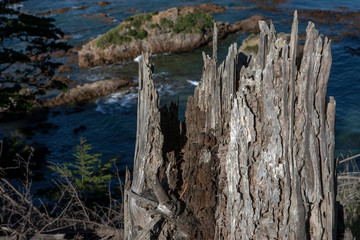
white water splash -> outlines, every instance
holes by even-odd
[[[198,81],[188,80],[186,81],[192,85],[197,86],[198,86],[199,82]]]
[[[123,91],[109,95],[106,97],[99,99],[95,102],[97,106],[95,110],[104,114],[112,113],[114,111],[126,109],[131,108],[135,103],[136,105],[137,94],[136,92]]]
[[[157,78],[167,79],[170,74],[167,72],[160,72],[156,73],[153,73],[152,76],[154,79]]]
[[[21,9],[22,7],[23,9],[23,4],[19,3],[15,3],[10,5],[7,7],[14,10],[18,10],[17,11]]]
[[[170,96],[175,95],[175,93],[173,85],[169,84],[155,84],[155,86],[160,96],[166,95]]]
[[[84,34],[79,34],[81,33],[77,34],[74,34],[72,38],[75,39],[80,39],[84,37]]]
[[[136,57],[133,61],[138,62],[141,60],[142,60],[142,55],[140,55]]]

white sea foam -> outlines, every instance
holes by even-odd
[[[120,93],[115,93],[108,96],[104,102],[106,104],[114,104],[118,102],[119,102],[120,98],[125,94],[122,92],[118,92]]]
[[[134,60],[135,62],[139,62],[142,58],[142,55],[137,56]]]
[[[198,86],[199,82],[198,81],[188,80],[186,81],[195,86]]]
[[[121,107],[129,108],[132,104],[136,104],[136,102],[138,95],[137,93],[130,93],[125,95],[124,95],[121,100],[120,103]]]
[[[151,57],[163,56],[167,56],[172,54],[170,53],[162,53],[160,54],[152,54]]]
[[[20,10],[23,6],[23,4],[19,3],[15,3],[10,5],[7,7],[14,10]]]
[[[106,114],[106,111],[104,107],[99,102],[99,101],[98,99],[95,103],[97,104],[97,106],[95,110],[96,111],[100,112],[104,114]]]
[[[167,72],[160,72],[158,73],[153,73],[153,78],[165,78],[165,80],[168,75],[169,77],[169,73]]]
[[[105,74],[96,74],[92,73],[86,76],[86,80],[90,82],[93,82],[101,80],[107,79],[110,77],[103,75]]]
[[[73,39],[79,39],[83,37],[85,35],[78,33],[80,34],[75,34],[73,35]]]
[[[160,84],[156,86],[156,88],[160,96],[163,95],[175,95],[174,88],[171,84]]]
[[[129,108],[134,104],[136,104],[137,95],[138,94],[134,92],[123,91],[116,93],[115,93],[101,99],[99,99],[95,102],[97,106],[95,110],[104,114],[112,113],[114,111]]]

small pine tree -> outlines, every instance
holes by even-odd
[[[81,197],[87,198],[90,195],[99,193],[103,193],[107,190],[106,186],[110,183],[112,176],[110,170],[112,165],[116,159],[112,159],[103,164],[100,158],[102,155],[98,153],[92,154],[89,152],[92,150],[92,146],[88,144],[85,138],[81,136],[80,141],[80,145],[76,146],[75,149],[76,152],[72,155],[75,157],[74,161],[61,164],[55,164],[49,168],[60,175],[61,183],[62,187],[66,187],[65,185],[70,182],[74,187]]]

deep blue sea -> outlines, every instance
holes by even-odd
[[[55,24],[67,34],[74,37],[68,42],[75,46],[79,46],[86,41],[103,33],[116,26],[127,17],[133,14],[128,10],[133,8],[139,13],[161,10],[181,5],[193,5],[208,2],[213,2],[226,7],[226,12],[214,16],[217,21],[226,21],[231,23],[259,14],[273,20],[277,32],[290,32],[292,16],[291,12],[296,9],[318,9],[339,11],[340,7],[346,7],[350,11],[358,12],[360,8],[360,0],[296,0],[284,1],[276,7],[279,11],[264,10],[251,1],[240,0],[206,1],[132,0],[108,0],[111,4],[104,6],[99,6],[96,0],[29,0],[23,3],[22,10],[34,13],[61,8],[74,8],[84,5],[89,8],[81,10],[72,10],[62,14],[49,15],[55,19]],[[137,88],[130,89],[130,93],[119,92],[82,106],[69,106],[56,108],[51,110],[46,121],[58,127],[47,131],[39,130],[28,141],[35,141],[46,145],[50,152],[47,156],[47,162],[58,162],[71,161],[74,148],[78,143],[81,135],[86,137],[89,143],[93,145],[94,152],[103,153],[103,159],[117,158],[117,164],[123,169],[126,165],[132,169],[133,156],[135,144],[137,95]],[[360,56],[349,52],[347,47],[360,48],[360,37],[347,37],[338,42],[333,42],[332,47],[333,63],[328,88],[328,96],[334,96],[337,103],[336,120],[336,156],[360,153]],[[180,105],[179,112],[180,118],[184,120],[184,113],[188,96],[192,94],[196,84],[200,80],[203,63],[201,54],[202,50],[211,55],[212,47],[204,46],[189,53],[156,55],[151,58],[155,66],[154,80],[161,98],[161,104],[168,104],[172,101],[179,101]],[[89,69],[81,69],[74,64],[72,72],[66,74],[73,80],[81,82],[87,82],[130,75],[136,82],[138,73],[136,61]],[[231,43],[237,42],[239,46],[248,35],[241,33],[231,35],[219,43],[219,54],[220,61],[224,58]],[[5,123],[0,123],[0,130],[2,134],[6,134],[28,123],[27,119]],[[341,26],[314,23],[323,35],[333,35]],[[94,15],[104,13],[114,19],[110,23],[104,19],[84,18],[83,14]],[[304,33],[308,21],[300,17],[299,33]],[[73,129],[84,125],[86,129],[75,135]],[[65,63],[70,57],[57,60]],[[240,12],[236,7],[244,7]]]

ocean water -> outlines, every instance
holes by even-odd
[[[296,9],[314,9],[337,10],[342,6],[356,12],[360,10],[360,0],[321,0],[317,1],[309,0],[302,1],[298,0],[285,1],[277,6],[278,11],[271,11],[260,8],[255,1],[236,0],[214,1],[183,1],[155,0],[151,1],[137,0],[107,0],[112,4],[105,6],[99,6],[96,0],[65,0],[61,1],[45,0],[28,0],[23,3],[22,10],[34,13],[61,8],[75,8],[66,13],[49,15],[55,19],[55,24],[67,34],[73,37],[69,42],[75,46],[80,46],[85,42],[105,32],[114,27],[132,14],[129,9],[133,8],[139,13],[161,10],[181,5],[192,5],[211,2],[227,7],[226,12],[214,16],[217,21],[226,21],[230,23],[259,14],[272,19],[278,32],[290,32],[292,16],[292,12]],[[29,142],[38,142],[46,145],[50,152],[47,156],[47,162],[61,162],[73,160],[74,146],[78,144],[80,136],[86,137],[89,143],[93,145],[94,152],[103,153],[103,159],[108,159],[116,157],[118,166],[123,170],[127,165],[131,170],[135,145],[137,97],[137,89],[133,88],[125,91],[112,94],[85,105],[60,107],[50,110],[46,121],[58,127],[44,131],[40,130],[34,131],[34,136],[28,138]],[[347,47],[360,48],[360,37],[347,37],[339,42],[333,42],[332,47],[333,63],[328,88],[328,96],[334,96],[337,102],[336,123],[336,156],[360,153],[360,105],[359,101],[360,85],[360,56],[349,52]],[[203,63],[201,54],[202,50],[211,55],[212,48],[207,45],[188,53],[155,55],[151,59],[155,67],[154,81],[161,98],[161,104],[168,104],[172,101],[179,102],[179,114],[183,121],[188,96],[192,94],[195,87],[200,80]],[[137,82],[137,61],[89,69],[82,69],[72,64],[74,71],[66,74],[73,80],[80,82],[91,82],[103,79],[126,76],[130,76]],[[248,36],[242,33],[236,33],[219,43],[219,61],[224,58],[231,43],[237,42],[240,47],[242,40]],[[0,123],[0,134],[6,134],[26,124],[36,124],[24,120],[6,123]],[[338,31],[337,26],[332,26],[315,23],[320,32],[325,35]],[[113,20],[85,18],[83,14],[95,15],[105,13]],[[307,23],[306,19],[300,18],[299,32],[304,34]],[[74,129],[84,125],[84,130],[74,134]],[[83,5],[88,7],[82,10],[74,9]],[[65,62],[70,58],[66,57],[58,60]],[[237,11],[236,7],[245,7]]]

